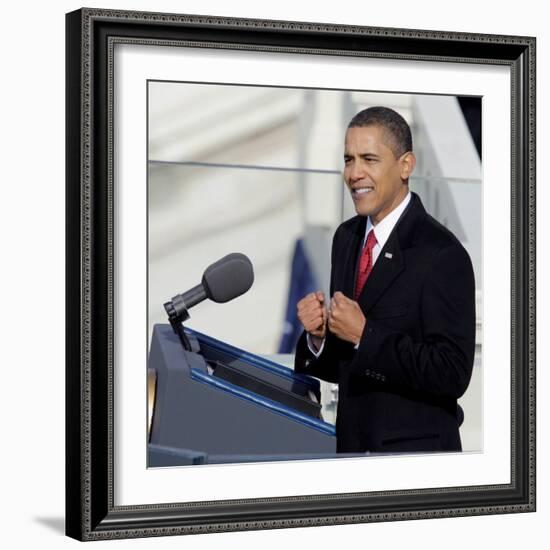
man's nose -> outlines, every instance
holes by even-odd
[[[361,164],[356,162],[351,168],[350,173],[350,181],[353,182],[363,179],[365,175],[364,168]]]

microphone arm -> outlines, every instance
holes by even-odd
[[[186,321],[190,316],[188,310],[195,305],[207,298],[206,292],[202,283],[201,283],[183,294],[179,294],[173,297],[170,301],[165,303],[164,307],[169,317],[175,316],[179,317],[181,322]]]
[[[168,315],[168,319],[174,331],[178,336],[185,350],[192,351],[191,346],[183,327],[183,322],[190,318],[188,310],[198,303],[206,299],[207,297],[204,287],[201,283],[183,294],[179,294],[175,296],[168,302],[164,304],[165,311]]]

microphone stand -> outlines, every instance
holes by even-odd
[[[177,295],[170,301],[165,303],[164,306],[165,310],[168,315],[168,319],[174,331],[179,338],[181,343],[186,351],[192,351],[191,345],[184,330],[183,322],[190,318],[187,307],[183,299],[182,295]]]

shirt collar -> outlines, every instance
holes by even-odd
[[[383,248],[398,220],[411,200],[411,193],[409,191],[401,203],[384,218],[375,226],[373,226],[370,216],[367,219],[366,228],[363,243],[363,245],[366,241],[367,236],[370,230],[374,228],[374,232],[378,245]]]

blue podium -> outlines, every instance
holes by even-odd
[[[149,467],[195,464],[301,459],[336,457],[336,442],[334,425],[322,421],[319,383],[316,379],[295,373],[290,369],[187,328],[185,332],[191,346],[191,351],[185,350],[169,324],[159,324],[154,326],[148,366],[156,378],[149,444]]]

